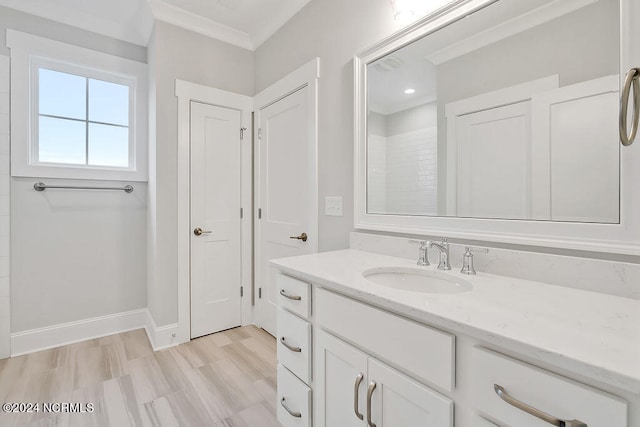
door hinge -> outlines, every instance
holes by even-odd
[[[243,140],[244,138],[244,132],[248,129],[244,127],[243,126],[240,130],[240,139]]]
[[[262,138],[262,131],[260,127],[258,130],[258,139],[261,140]]]
[[[240,296],[243,297],[244,295],[243,288],[241,285],[240,292]]]
[[[243,216],[243,208],[240,208],[240,217],[242,220]]]
[[[258,219],[261,219],[262,217],[262,210],[260,207],[258,210]]]
[[[261,300],[262,296],[262,290],[260,287],[258,290],[258,298],[260,298]]]

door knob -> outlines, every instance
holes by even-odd
[[[304,242],[306,242],[308,238],[307,234],[303,232],[301,235],[297,236],[291,236],[290,239],[294,239],[301,240]]]
[[[198,227],[194,229],[194,235],[199,236],[203,234],[209,234],[213,232],[211,231],[203,231],[202,228]]]

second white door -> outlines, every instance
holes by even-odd
[[[314,253],[317,249],[316,221],[317,211],[316,181],[315,120],[315,99],[310,86],[306,86],[293,93],[257,111],[258,134],[257,149],[257,200],[258,215],[256,243],[257,249],[256,269],[259,292],[258,324],[275,336],[276,326],[277,289],[274,269],[268,264],[271,259]]]
[[[241,325],[242,310],[241,305],[241,142],[241,111],[193,102],[191,106],[191,322],[191,337],[193,338],[227,329]]]

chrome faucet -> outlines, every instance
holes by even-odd
[[[429,266],[430,264],[428,260],[427,249],[428,249],[427,242],[428,241],[420,240],[410,240],[411,243],[416,243],[420,244],[419,251],[419,255],[416,264],[420,266]]]
[[[449,246],[447,238],[443,238],[441,242],[437,243],[433,241],[427,241],[427,247],[430,248],[435,247],[439,252],[440,257],[439,258],[439,263],[437,267],[440,270],[451,270],[449,258]]]

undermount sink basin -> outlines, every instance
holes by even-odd
[[[367,279],[379,285],[401,290],[422,293],[445,294],[451,294],[467,292],[472,289],[472,285],[467,281],[447,274],[419,268],[387,267],[365,270],[362,275]]]

